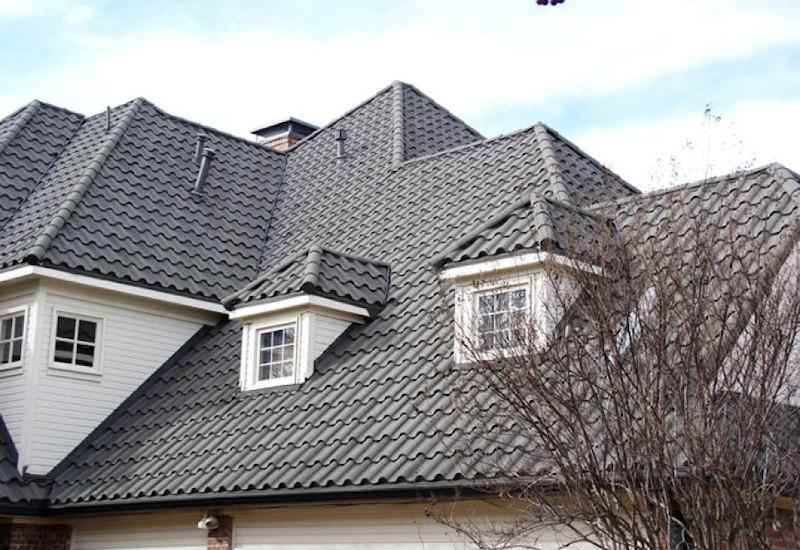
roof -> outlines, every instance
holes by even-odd
[[[314,373],[303,385],[262,392],[240,392],[241,323],[228,320],[202,334],[164,365],[52,472],[51,505],[58,508],[205,497],[218,499],[248,495],[302,495],[312,491],[371,491],[424,483],[453,484],[484,479],[493,474],[475,466],[483,459],[517,452],[507,444],[469,445],[470,438],[485,433],[486,426],[478,426],[454,404],[453,333],[450,290],[442,285],[434,262],[448,252],[458,258],[562,242],[564,228],[586,236],[608,217],[623,228],[635,224],[653,228],[653,238],[671,239],[688,219],[699,215],[759,232],[767,243],[794,222],[797,178],[781,168],[689,189],[678,200],[670,194],[643,194],[544,124],[487,140],[415,88],[395,82],[280,155],[221,135],[215,136],[230,148],[227,158],[238,158],[238,177],[220,178],[211,169],[210,194],[237,194],[244,179],[249,194],[234,200],[231,228],[261,228],[260,238],[234,245],[226,234],[190,233],[219,257],[193,260],[170,216],[195,208],[177,193],[162,204],[158,193],[176,186],[167,173],[190,189],[194,167],[187,161],[196,125],[175,119],[143,101],[113,110],[116,128],[127,118],[136,130],[128,145],[125,129],[100,173],[114,182],[138,173],[137,185],[147,186],[148,172],[158,183],[143,200],[147,217],[117,212],[118,194],[99,195],[67,218],[69,240],[58,231],[49,250],[63,250],[91,229],[111,233],[119,227],[159,232],[170,231],[171,261],[157,257],[127,272],[117,260],[106,266],[96,253],[85,269],[109,269],[116,276],[168,287],[203,264],[208,276],[188,278],[210,296],[230,287],[231,303],[272,299],[304,288],[357,302],[382,304],[365,324],[354,324],[317,359]],[[74,139],[87,140],[74,155],[89,147],[89,133],[102,142],[109,138],[85,121]],[[349,158],[335,162],[336,132],[347,128]],[[129,238],[126,258],[150,254],[151,242]],[[102,229],[86,221],[99,212],[115,213]],[[164,270],[163,278],[142,279],[138,272],[151,273],[150,263]],[[165,158],[171,150],[164,128],[172,128],[176,160]],[[191,226],[212,222],[194,213]],[[480,406],[485,398],[477,388],[473,402]],[[661,234],[662,220],[669,220],[668,234]],[[120,186],[130,193],[139,194],[129,183]],[[106,246],[103,253],[122,253]],[[112,238],[99,234],[100,244]]]
[[[35,509],[47,500],[49,492],[49,482],[41,479],[32,479],[20,474],[17,469],[18,459],[17,451],[1,415],[0,415],[0,510],[13,507],[18,510],[23,510],[27,508]]]
[[[74,271],[215,301],[247,284],[257,274],[273,203],[280,185],[286,159],[270,149],[167,114],[142,98],[110,110],[111,126],[107,131],[105,113],[86,118],[34,102],[26,110],[35,112],[24,120],[17,118],[16,131],[7,133],[7,144],[0,151],[0,171],[3,193],[13,192],[14,204],[0,228],[0,269],[31,263]],[[192,193],[198,169],[194,159],[197,133],[207,133],[206,145],[216,151],[203,197]]]
[[[370,307],[383,305],[386,301],[390,282],[390,270],[387,264],[330,250],[313,244],[282,264],[262,275],[241,291],[224,300],[228,306],[258,303],[283,296],[301,293],[314,294]]]
[[[512,253],[549,250],[567,252],[572,255],[578,253],[583,257],[589,255],[600,237],[609,230],[609,219],[596,212],[587,211],[533,192],[530,197],[521,201],[502,213],[486,222],[457,242],[436,259],[436,264],[455,263]]]

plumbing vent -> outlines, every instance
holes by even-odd
[[[336,158],[337,162],[341,163],[347,156],[345,144],[347,139],[347,134],[345,129],[341,128],[337,130],[337,132],[335,140],[337,145],[336,150]]]
[[[205,145],[208,135],[202,132],[197,134],[197,138],[195,151],[194,158],[195,163],[199,163],[201,160],[203,152],[205,149]]]
[[[201,156],[200,165],[193,192],[198,194],[202,193],[208,176],[209,169],[215,155],[214,151],[210,149],[203,149]]]

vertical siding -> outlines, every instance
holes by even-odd
[[[319,314],[315,316],[313,351],[312,360],[320,356],[335,339],[349,327],[350,322]]]
[[[105,418],[156,369],[176,351],[201,327],[201,323],[173,318],[141,310],[86,299],[79,294],[63,294],[50,290],[42,296],[43,305],[37,328],[36,348],[38,379],[36,390],[36,407],[32,418],[29,469],[32,473],[43,474],[52,468]],[[50,368],[52,327],[55,309],[96,317],[103,318],[102,361],[100,376],[77,379],[69,373]]]
[[[74,524],[72,550],[207,550],[207,532],[195,526],[202,514],[177,514],[161,513],[138,516],[115,517],[104,520],[91,520],[79,521]]]

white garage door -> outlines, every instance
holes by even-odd
[[[151,514],[108,518],[76,522],[73,526],[73,550],[207,550],[207,532],[196,527],[199,516],[197,512],[193,514]]]

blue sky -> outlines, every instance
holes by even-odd
[[[534,0],[458,1],[357,1],[249,2],[241,1],[85,2],[0,0],[0,70],[5,85],[0,88],[0,112],[9,112],[36,97],[89,115],[137,96],[146,97],[168,111],[243,135],[260,124],[294,116],[319,124],[327,122],[397,78],[413,83],[489,137],[545,121],[641,188],[661,187],[748,164],[780,161],[800,171],[800,152],[794,130],[800,127],[800,1],[673,0],[570,0],[558,7],[537,7]],[[702,114],[708,103],[722,120],[712,123]],[[670,156],[679,159],[677,174],[668,169]]]

